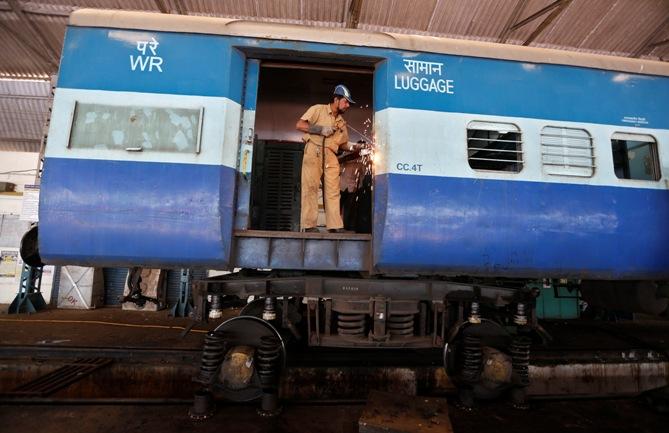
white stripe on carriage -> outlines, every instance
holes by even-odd
[[[57,88],[54,98],[52,115],[45,155],[48,158],[52,157],[82,159],[125,161],[220,165],[233,168],[237,167],[241,111],[241,105],[227,98],[168,94],[91,90],[79,89]],[[203,108],[202,130],[199,154],[156,152],[130,152],[122,149],[68,148],[68,144],[75,102],[109,105],[172,108]]]
[[[387,108],[375,113],[374,122],[375,137],[378,147],[375,157],[375,174],[391,173],[407,175],[455,177],[477,179],[495,179],[515,181],[526,181],[658,189],[669,189],[669,130],[540,119],[442,112],[396,108]],[[471,121],[495,122],[515,124],[521,131],[524,167],[519,173],[476,170],[471,168],[467,159],[467,126]],[[542,168],[542,162],[540,138],[542,129],[546,126],[552,126],[585,129],[593,139],[595,167],[593,177],[581,177],[545,174]],[[611,137],[617,132],[651,135],[656,139],[662,177],[659,181],[619,179],[614,172]],[[415,166],[418,170],[410,170]]]

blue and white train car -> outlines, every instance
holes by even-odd
[[[108,266],[194,267],[214,269],[253,268],[362,271],[374,275],[447,275],[489,277],[666,281],[669,277],[669,67],[667,63],[419,36],[315,28],[210,18],[124,12],[81,10],[73,13],[67,30],[54,102],[41,186],[39,250],[45,263]],[[328,102],[330,90],[341,81],[363,102],[346,114],[354,140],[371,123],[375,148],[372,233],[351,236],[277,231],[254,221],[254,215],[271,205],[274,188],[299,189],[299,178],[273,185],[270,153],[300,147],[295,122],[310,104]],[[253,174],[259,163],[258,142],[266,148],[262,176]],[[290,160],[299,174],[299,153]]]

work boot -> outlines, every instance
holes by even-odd
[[[329,234],[330,233],[345,234],[351,234],[355,232],[348,230],[343,229],[345,228],[338,228],[336,229],[328,229]]]

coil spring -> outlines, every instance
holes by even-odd
[[[219,366],[221,365],[227,350],[227,343],[225,340],[225,334],[213,331],[206,334],[204,344],[200,368],[199,374],[195,381],[205,384],[211,384],[214,382]]]
[[[393,315],[388,317],[387,326],[388,331],[391,335],[406,336],[412,336],[414,333],[414,314],[405,314],[403,315]]]
[[[209,313],[209,318],[213,319],[222,318],[222,296],[219,294],[210,294],[209,297],[210,304]]]
[[[466,382],[477,382],[480,376],[482,363],[482,350],[480,340],[480,338],[471,336],[465,336],[464,338],[463,359],[463,367],[461,375],[462,380]]]
[[[471,302],[470,310],[470,314],[468,320],[470,323],[477,324],[481,323],[481,320],[479,310],[479,303],[475,301]]]
[[[521,386],[525,386],[529,385],[529,364],[531,339],[527,337],[515,337],[511,344],[510,349],[512,360],[512,367],[514,372],[518,378]]]
[[[521,326],[527,324],[527,318],[525,309],[525,305],[522,303],[518,303],[517,306],[516,314],[515,314],[513,319],[514,323]]]
[[[274,336],[261,336],[260,346],[256,350],[256,368],[263,390],[272,390],[278,388],[279,367],[279,363],[281,355],[281,344],[279,339]]]
[[[366,315],[362,314],[342,313],[338,313],[337,326],[337,331],[339,335],[350,336],[364,336],[365,332],[365,323]]]

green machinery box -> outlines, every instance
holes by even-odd
[[[562,286],[553,286],[545,287],[542,285],[537,285],[533,287],[540,289],[540,294],[536,300],[536,311],[538,319],[577,319],[579,316],[579,301],[578,290],[574,289],[570,290],[566,287]]]

